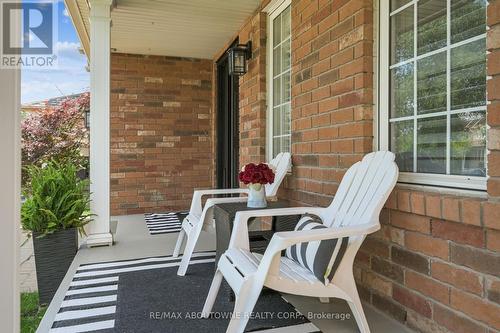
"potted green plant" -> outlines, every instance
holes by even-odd
[[[66,273],[78,249],[78,232],[84,233],[84,225],[91,221],[91,215],[89,211],[90,195],[88,191],[88,180],[83,180],[77,176],[78,167],[70,162],[59,162],[51,161],[40,167],[33,165],[26,167],[29,182],[23,192],[26,199],[21,208],[21,214],[22,228],[32,232],[39,295],[41,304],[49,303],[53,297]]]

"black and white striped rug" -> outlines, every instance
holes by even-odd
[[[151,235],[171,233],[175,233],[180,231],[182,222],[184,218],[188,215],[188,212],[170,212],[168,213],[148,213],[144,214],[145,218],[146,224]]]
[[[54,333],[86,332],[97,331],[101,333],[114,332],[174,332],[178,333],[189,332],[224,332],[234,305],[222,288],[214,307],[214,314],[221,314],[205,320],[199,316],[213,276],[215,257],[215,252],[199,252],[193,254],[188,274],[182,278],[175,274],[181,259],[168,256],[156,257],[81,265],[75,274],[50,331]],[[299,332],[319,332],[318,328],[299,313],[276,292],[261,294],[254,312],[262,315],[251,319],[247,326],[247,331],[258,332]],[[291,315],[279,316],[287,313]]]

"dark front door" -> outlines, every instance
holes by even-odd
[[[217,188],[234,188],[238,187],[239,143],[239,114],[238,110],[239,98],[239,84],[238,77],[229,75],[227,52],[217,62],[217,141],[216,145],[217,163],[216,167],[217,183]]]

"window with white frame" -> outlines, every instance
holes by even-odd
[[[380,124],[380,148],[394,151],[401,174],[400,181],[412,183],[479,189],[485,189],[486,162],[486,0],[381,0],[380,13]]]
[[[269,48],[269,82],[268,101],[269,107],[268,118],[268,154],[269,158],[274,158],[279,152],[289,152],[291,143],[291,119],[290,115],[291,109],[291,26],[290,3],[286,1],[280,4],[276,9],[269,14],[269,33],[268,38]]]

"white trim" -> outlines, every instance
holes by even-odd
[[[390,16],[392,16],[400,12],[413,5],[415,1],[410,1],[410,2],[402,6],[401,6],[395,10],[391,12],[390,12]],[[389,6],[389,11],[390,11],[390,7]]]
[[[272,44],[269,39],[270,35],[270,29],[271,25],[269,16],[268,15],[266,22],[267,45],[266,46],[266,132],[265,155],[266,161],[268,162],[272,160],[272,149],[270,149],[270,144],[272,141],[271,135],[272,129],[272,125],[270,120],[272,117],[272,94],[271,90],[272,86],[270,78],[272,78],[272,62],[273,58],[272,53]],[[265,7],[263,11],[266,12],[266,9],[272,5],[273,1]]]
[[[488,193],[482,190],[475,190],[458,188],[442,187],[430,185],[425,185],[405,183],[398,183],[397,186],[398,189],[405,189],[430,193],[434,193],[442,195],[450,195],[454,196],[467,197],[481,199],[488,199]]]
[[[90,73],[90,92],[91,96],[90,105],[90,182],[91,201],[90,206],[92,213],[97,214],[88,226],[87,246],[113,245],[112,235],[110,231],[110,104],[110,54],[111,10],[112,0],[90,0],[90,50],[91,54]]]
[[[443,187],[458,188],[476,190],[485,190],[486,184],[486,177],[479,177],[455,175],[434,174],[420,173],[412,173],[402,172],[401,171],[398,182],[403,183],[425,185],[438,186]]]
[[[272,0],[272,1],[262,9],[262,12],[266,13],[269,15],[273,14],[275,11],[279,10],[280,12],[291,4],[291,0]],[[285,7],[283,9],[282,7],[285,3]]]
[[[380,68],[380,9],[379,2],[375,1],[373,4],[373,36],[374,40],[373,47],[373,66],[374,70],[373,81],[373,110],[379,110],[380,102],[380,80],[379,82],[380,77],[379,74],[381,73]],[[377,151],[380,134],[379,122],[379,118],[375,113],[373,116],[373,141],[372,143],[373,151]]]
[[[450,30],[450,6],[450,0],[447,0],[447,45],[439,49],[417,56],[417,9],[414,10],[414,53],[412,58],[390,65],[390,17],[418,3],[418,0],[413,1],[397,9],[391,13],[389,0],[379,0],[379,7],[379,61],[378,74],[379,84],[378,99],[379,107],[376,119],[377,123],[378,149],[383,150],[389,150],[390,145],[389,124],[405,120],[414,120],[414,144],[413,153],[414,171],[417,171],[417,124],[416,119],[440,116],[447,116],[446,174],[429,174],[405,172],[400,172],[399,183],[426,185],[453,188],[459,188],[485,191],[487,177],[479,177],[450,175],[450,123],[451,115],[464,112],[480,112],[486,110],[486,105],[456,110],[451,110],[450,80],[451,70],[450,54],[452,49],[485,38],[485,33],[451,45]],[[426,114],[418,114],[415,102],[413,115],[396,118],[390,118],[390,70],[409,63],[414,63],[414,101],[417,101],[417,61],[442,52],[446,52],[447,64],[446,72],[447,80],[446,86],[447,98],[447,106],[446,111]]]
[[[390,20],[389,13],[390,7],[389,0],[381,0],[379,8],[380,12],[379,17],[380,18],[379,25],[379,57],[380,61],[379,68],[379,110],[378,114],[379,134],[378,136],[379,140],[379,150],[389,150],[389,122],[385,120],[389,119],[389,99],[384,97],[384,93],[389,92],[390,80],[390,72],[389,68],[390,62],[388,48],[390,35],[389,24]]]
[[[290,134],[275,136],[273,134],[273,111],[274,107],[282,106],[290,103],[290,114],[291,112],[291,101],[274,106],[273,103],[273,79],[280,76],[290,71],[290,90],[291,88],[293,79],[291,73],[292,64],[290,62],[290,69],[275,76],[273,74],[273,52],[274,48],[273,43],[273,20],[283,12],[287,8],[291,5],[291,0],[272,0],[262,11],[268,14],[267,23],[267,44],[266,75],[267,99],[266,122],[266,160],[270,162],[273,158],[273,138],[289,136],[291,138],[291,114],[290,117]],[[290,49],[292,40],[290,35],[290,38],[281,41],[279,45],[289,39],[290,41]],[[290,21],[291,19],[291,7],[290,9]],[[290,140],[290,151],[291,149],[291,139]]]
[[[73,0],[64,0],[64,3],[74,27],[77,32],[77,35],[79,39],[86,56],[89,61],[90,58],[90,38],[87,30],[85,26],[83,17],[77,2]]]
[[[0,162],[0,182],[2,189],[0,196],[0,219],[2,227],[0,235],[0,283],[1,287],[0,308],[1,332],[19,332],[20,314],[19,294],[20,232],[20,186],[21,182],[20,133],[20,110],[21,74],[20,69],[0,69],[0,150],[2,158]],[[21,35],[21,28],[20,15],[12,15],[12,26],[13,30],[11,36],[15,36],[18,43]],[[4,2],[0,0],[0,7]]]
[[[432,118],[434,117],[445,116],[448,114],[452,115],[456,114],[476,112],[484,112],[488,109],[486,105],[483,106],[475,107],[454,110],[448,111],[442,111],[433,113],[429,113],[407,116],[400,117],[396,118],[391,118],[389,119],[389,123],[398,122],[416,119]]]
[[[450,113],[451,107],[451,46],[450,48],[451,42],[451,0],[446,0],[446,47],[447,45],[446,54],[446,118],[446,159],[446,174],[450,174],[451,170],[451,117]]]

